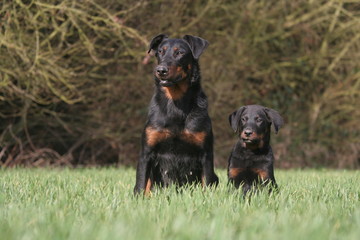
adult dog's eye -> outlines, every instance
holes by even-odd
[[[263,120],[261,118],[257,118],[256,121],[258,123],[262,123]]]
[[[246,122],[247,121],[246,117],[242,117],[241,120],[242,122]]]
[[[184,55],[184,52],[182,51],[176,51],[175,54],[175,56],[180,56]]]

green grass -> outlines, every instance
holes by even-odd
[[[208,189],[204,191],[197,187],[178,193],[172,188],[154,191],[150,198],[135,198],[131,195],[136,173],[133,169],[79,169],[75,170],[17,169],[0,170],[0,239],[80,239],[195,239],[323,239],[358,239],[360,235],[360,171],[308,170],[275,171],[280,188],[280,193],[269,196],[261,192],[253,196],[250,201],[231,191],[226,187],[226,174],[224,170],[217,170],[222,182],[217,189]]]

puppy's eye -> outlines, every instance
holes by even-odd
[[[163,49],[159,49],[158,52],[160,54],[162,54],[164,52]]]
[[[242,122],[246,122],[247,118],[246,120],[246,117],[242,117],[241,120]]]
[[[262,123],[263,120],[261,118],[257,118],[256,121],[258,123]]]

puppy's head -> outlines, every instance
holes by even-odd
[[[276,134],[281,127],[282,127],[284,123],[282,118],[278,112],[272,109],[268,108],[258,105],[249,105],[238,108],[238,110],[229,115],[229,120],[230,124],[233,130],[238,133],[240,138],[242,142],[243,147],[248,148],[252,150],[262,148],[269,144],[270,138],[270,129],[272,124]]]
[[[208,42],[202,38],[189,35],[185,35],[182,39],[173,39],[163,34],[160,34],[152,39],[148,53],[153,52],[158,60],[158,64],[154,70],[154,74],[157,80],[161,86],[168,87],[172,86],[186,79],[190,75],[194,62],[196,62],[202,53],[208,46]]]

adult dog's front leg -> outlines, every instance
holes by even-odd
[[[205,153],[202,159],[202,168],[203,166],[202,173],[202,181],[203,185],[212,186],[217,186],[219,181],[218,177],[217,176],[214,171],[213,156],[213,154],[211,153]]]
[[[150,154],[149,150],[145,149],[146,150],[143,150],[137,166],[136,175],[136,183],[134,189],[134,193],[135,195],[141,193],[141,191],[144,191],[144,195],[150,192],[150,189],[152,185],[152,181],[150,177],[151,166],[150,165]]]
[[[204,148],[204,153],[201,160],[202,164],[202,181],[203,185],[211,186],[213,185],[217,186],[219,181],[219,180],[214,170],[213,150],[213,148],[212,139],[210,139],[205,143]],[[212,138],[212,135],[209,136]]]

